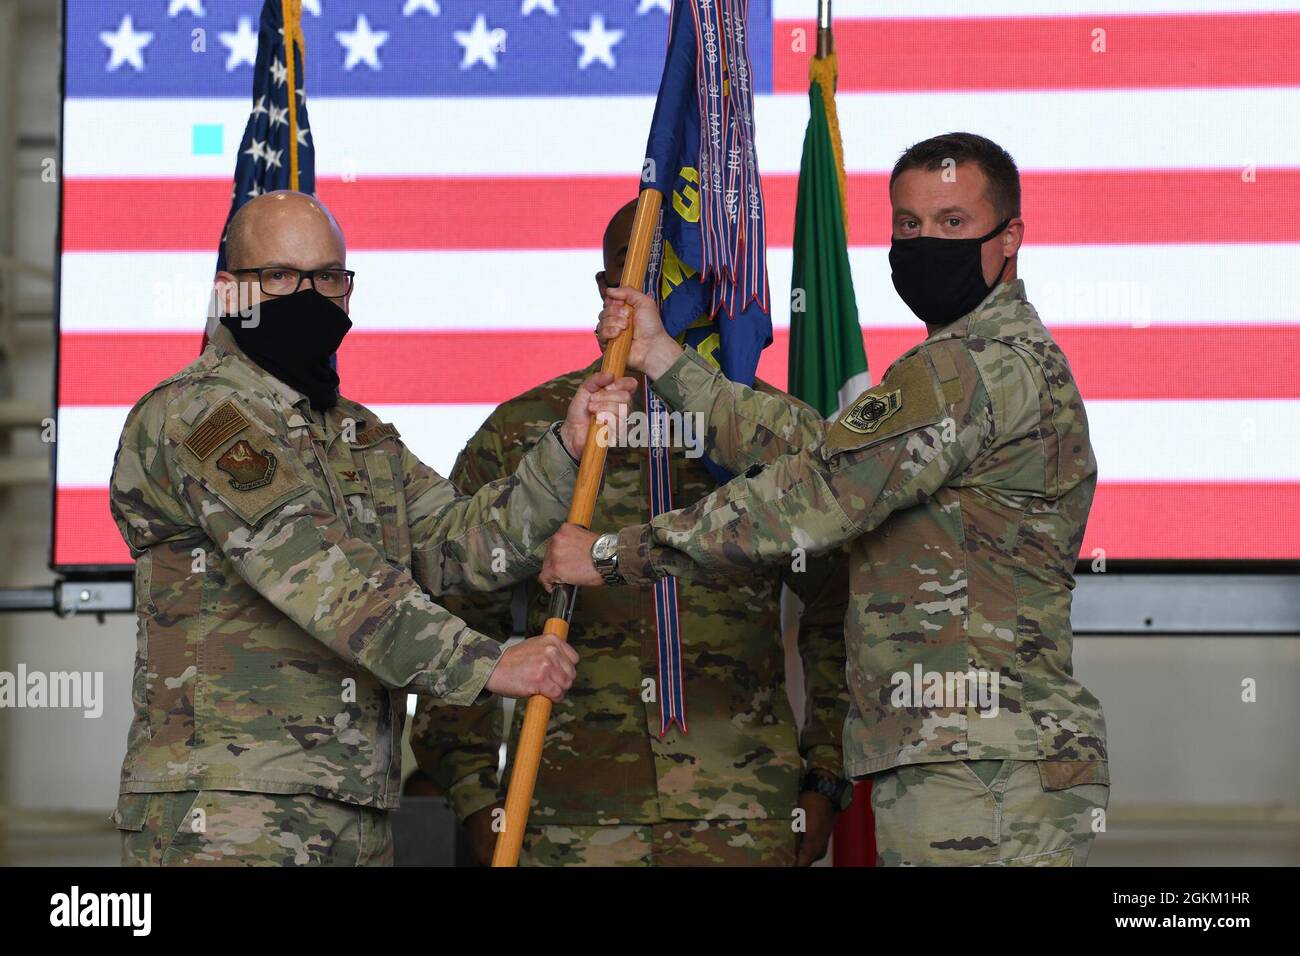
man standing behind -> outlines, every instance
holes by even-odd
[[[847,711],[843,626],[847,597],[847,564],[838,557],[769,568],[744,581],[724,579],[678,584],[687,732],[674,725],[661,739],[656,611],[652,592],[610,589],[580,594],[569,637],[584,662],[568,697],[553,708],[522,863],[536,865],[808,865],[825,854],[836,808],[849,792],[841,777],[840,732]],[[421,700],[412,731],[412,745],[422,769],[446,790],[480,860],[486,863],[494,844],[493,813],[503,799],[497,770],[502,731],[501,707],[494,700],[459,709]],[[558,377],[500,406],[475,434],[458,460],[451,477],[467,493],[510,472],[596,365]],[[649,517],[647,449],[611,446],[593,523],[606,528],[643,521]],[[799,641],[807,688],[805,724],[800,738],[787,698],[779,600],[785,582],[806,602]],[[512,594],[501,592],[454,598],[448,605],[479,631],[512,633]],[[673,504],[691,504],[718,486],[702,459],[671,451]],[[635,208],[632,202],[613,217],[604,237],[604,272],[596,276],[601,295],[621,274]],[[538,629],[547,616],[548,595],[533,581],[524,600],[528,629]],[[769,394],[783,394],[760,382],[755,387]]]

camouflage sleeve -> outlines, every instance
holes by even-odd
[[[127,427],[114,476],[115,507],[132,515],[130,522],[179,519],[163,533],[184,533],[187,527],[201,529],[231,564],[245,583],[306,632],[347,661],[372,673],[385,687],[429,693],[453,704],[467,704],[479,695],[501,655],[501,645],[430,601],[409,574],[391,563],[371,544],[350,534],[290,445],[264,426],[234,390],[214,389],[212,396],[201,396],[212,411],[192,430],[168,401],[151,400],[142,408],[140,419]],[[218,446],[209,440],[213,434],[240,438],[227,452],[272,462],[258,481],[239,482],[218,468]]]
[[[769,394],[730,381],[693,349],[687,349],[674,365],[654,383],[654,391],[674,410],[701,414],[704,418],[707,453],[713,461],[734,474],[740,474],[757,464],[764,464],[818,442],[824,434],[826,425],[816,411],[782,393]]]
[[[522,458],[515,470],[477,489],[470,497],[461,495],[454,484],[438,475],[403,446],[403,463],[415,578],[433,595],[498,589],[536,575],[541,570],[542,544],[566,520],[577,472],[577,462],[567,453],[554,425]]]
[[[417,712],[412,725],[410,742],[418,765],[447,797],[454,813],[463,821],[475,812],[503,800],[498,772],[498,753],[503,733],[503,710],[499,698],[489,697],[465,707],[442,707],[431,698],[417,696]]]
[[[435,700],[419,698],[411,736],[412,749],[420,766],[447,795],[454,812],[460,820],[503,799],[498,772],[498,756],[504,733],[502,709],[498,700],[489,699],[461,709],[439,706]],[[519,442],[505,443],[493,416],[477,431],[458,457],[450,477],[456,488],[471,493],[515,471],[521,456]],[[513,589],[506,588],[494,591],[470,593],[446,598],[447,607],[476,629],[505,640],[512,632],[511,604]]]
[[[919,350],[894,365],[879,385],[862,394],[829,430],[823,442],[749,471],[688,508],[663,514],[648,524],[624,528],[619,534],[619,571],[632,584],[647,584],[665,574],[684,576],[749,573],[761,565],[774,562],[800,548],[812,555],[826,551],[875,529],[893,512],[922,503],[969,466],[991,436],[992,424],[987,393],[964,347],[945,344]],[[942,350],[944,376],[937,372],[930,352]]]
[[[839,548],[809,560],[806,571],[788,570],[784,581],[805,603],[799,626],[798,645],[804,673],[805,708],[800,740],[800,750],[805,770],[821,770],[841,777],[843,773],[841,737],[850,702],[846,676],[845,618],[848,612],[849,566],[847,549]]]

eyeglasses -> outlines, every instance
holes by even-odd
[[[260,288],[264,295],[284,296],[296,293],[300,288],[305,277],[314,290],[321,295],[330,298],[343,298],[351,292],[356,273],[350,270],[326,269],[307,271],[281,267],[266,267],[230,270],[232,274],[257,273]]]

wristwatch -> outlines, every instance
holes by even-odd
[[[615,586],[625,584],[625,578],[618,572],[618,557],[617,553],[618,537],[617,533],[606,533],[598,536],[591,549],[591,555],[594,567],[607,585]]]
[[[826,797],[837,812],[843,812],[851,806],[853,797],[853,787],[851,781],[833,776],[823,771],[812,770],[804,775],[801,785],[801,791],[810,791],[818,793]]]

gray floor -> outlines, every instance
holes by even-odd
[[[1292,826],[1246,825],[1228,827],[1128,825],[1114,824],[1108,832],[1099,836],[1089,865],[1102,867],[1187,866],[1300,866],[1300,829]],[[0,866],[116,866],[119,858],[117,833],[105,824],[104,828],[67,833],[44,832],[10,833],[0,844]],[[395,828],[400,854],[406,862],[422,865],[450,865],[453,859],[446,814],[426,808]],[[1112,807],[1112,816],[1123,814],[1123,808]]]

